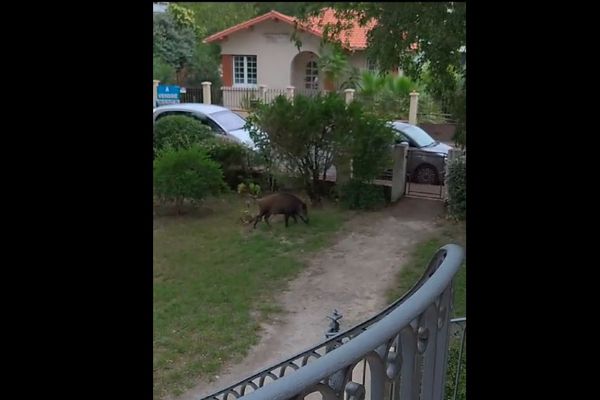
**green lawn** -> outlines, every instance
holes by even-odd
[[[411,254],[408,261],[396,277],[396,283],[394,287],[388,291],[387,296],[388,301],[391,302],[397,299],[412,287],[421,276],[431,258],[437,249],[446,244],[452,243],[460,245],[466,248],[465,222],[457,223],[446,221],[443,226],[442,229],[417,245]],[[466,262],[461,267],[455,278],[454,287],[455,296],[454,301],[454,313],[453,317],[461,317],[466,315]]]
[[[271,302],[271,295],[281,290],[282,285],[302,269],[304,256],[329,244],[333,233],[340,228],[350,213],[331,207],[309,211],[310,225],[290,223],[290,227],[286,229],[279,216],[271,218],[272,229],[260,222],[255,232],[239,221],[245,204],[237,195],[229,195],[220,199],[212,200],[198,211],[181,216],[155,216],[154,248],[154,397],[158,399],[168,394],[179,394],[191,387],[198,378],[214,376],[226,361],[242,357],[259,338],[257,330],[261,319],[278,310],[277,305]]]
[[[441,230],[416,246],[408,261],[396,278],[396,284],[387,294],[389,303],[394,301],[408,290],[420,277],[424,271],[429,261],[437,249],[445,244],[452,243],[460,245],[466,248],[465,222],[457,223],[447,221]],[[455,380],[458,368],[461,343],[460,338],[452,335],[450,343],[445,397],[450,399],[453,394],[456,386]],[[454,280],[454,312],[452,317],[466,317],[466,261],[461,267]],[[460,358],[461,369],[456,400],[466,400],[466,345]]]

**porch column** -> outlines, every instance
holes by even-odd
[[[203,103],[206,104],[211,104],[211,87],[212,83],[208,81],[201,82],[201,83],[203,91]]]

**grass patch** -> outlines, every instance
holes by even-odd
[[[245,203],[238,196],[230,195],[211,200],[198,210],[182,216],[155,216],[154,226],[154,392],[154,398],[159,399],[168,394],[178,395],[190,387],[200,378],[210,378],[218,372],[225,362],[242,358],[250,347],[258,341],[259,321],[281,310],[278,305],[271,302],[271,294],[280,291],[285,283],[303,268],[303,255],[318,250],[330,242],[331,234],[340,228],[350,213],[327,205],[321,210],[309,210],[310,224],[290,222],[290,227],[286,229],[280,217],[271,217],[272,229],[261,222],[254,231],[239,221]]]
[[[457,222],[445,221],[441,230],[416,246],[407,263],[397,276],[396,285],[388,291],[387,298],[389,302],[396,300],[414,285],[424,272],[430,259],[438,248],[446,244],[452,243],[460,245],[466,248],[466,241],[465,222]],[[445,397],[449,398],[453,395],[456,385],[456,376],[458,372],[459,357],[461,344],[460,337],[452,335],[449,348]],[[454,282],[454,311],[452,317],[466,317],[466,263],[464,263],[456,275]],[[466,399],[466,345],[460,360],[460,374],[456,399],[461,400]]]
[[[387,300],[391,303],[397,299],[405,293],[414,285],[424,272],[431,258],[437,249],[446,244],[452,243],[460,245],[466,248],[465,222],[454,222],[446,221],[440,230],[427,239],[417,245],[409,257],[408,261],[396,277],[396,283],[387,293]],[[454,285],[455,296],[454,301],[454,312],[453,317],[461,317],[466,315],[466,263],[464,263],[459,270],[455,278]]]

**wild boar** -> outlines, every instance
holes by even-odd
[[[297,216],[301,218],[307,225],[309,221],[306,204],[297,197],[289,193],[282,193],[273,194],[260,199],[257,201],[259,208],[259,213],[256,217],[253,228],[255,228],[260,219],[264,217],[264,221],[270,226],[269,220],[268,220],[271,215],[282,214],[285,216],[285,226],[288,227],[288,219],[291,216],[297,224]]]

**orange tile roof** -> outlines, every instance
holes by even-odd
[[[354,50],[358,49],[362,50],[367,48],[367,33],[376,25],[376,21],[371,21],[364,26],[360,26],[357,20],[351,20],[351,28],[343,30],[339,35],[338,38],[343,45],[348,48]],[[325,25],[330,24],[334,25],[338,22],[338,18],[335,15],[335,11],[330,8],[325,8],[319,17],[314,17],[309,20],[309,24],[320,33],[320,36],[322,36]]]
[[[216,33],[204,39],[203,43],[211,43],[224,40],[227,36],[265,21],[270,20],[276,20],[284,22],[294,26],[297,19],[273,10],[270,12],[226,29]],[[376,22],[372,22],[361,28],[357,21],[352,21],[352,27],[342,32],[339,37],[343,46],[351,50],[364,50],[367,46],[367,33],[374,26]],[[319,37],[322,37],[325,24],[335,24],[338,20],[333,9],[327,7],[319,17],[310,18],[308,24],[300,24],[300,30],[305,31]]]

